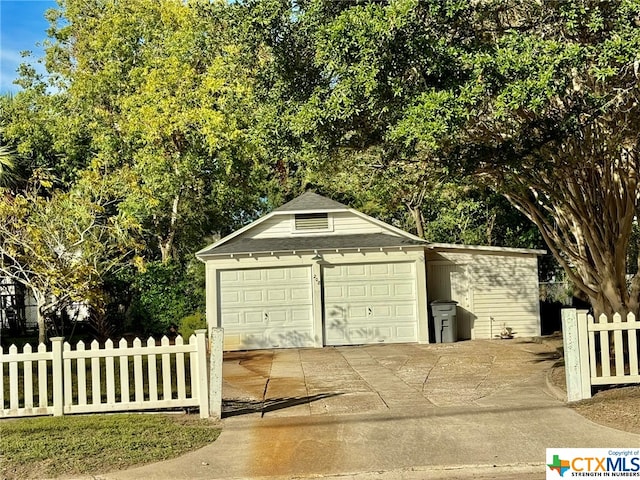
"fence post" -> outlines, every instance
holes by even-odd
[[[209,418],[208,380],[207,375],[206,333],[206,329],[199,329],[195,331],[197,351],[198,379],[197,378],[198,386],[199,404],[200,418]]]
[[[223,378],[222,374],[223,358],[223,328],[215,327],[211,329],[210,340],[210,395],[210,408],[211,416],[219,420],[222,414],[222,382]]]
[[[578,341],[580,356],[581,373],[582,399],[587,399],[592,397],[590,362],[591,363],[589,343],[588,326],[588,310],[577,310]]]
[[[581,359],[581,353],[585,348],[588,352],[587,346],[580,345],[582,339],[578,318],[578,313],[576,309],[572,308],[568,309],[562,309],[562,326],[565,368],[567,395],[567,401],[570,402],[581,400],[590,397],[590,384],[587,386],[583,385],[584,376],[583,375],[584,362],[586,361],[586,365],[587,373],[589,368],[588,357]],[[589,396],[585,396],[586,389],[589,393]],[[584,327],[586,330],[586,321]]]
[[[62,416],[64,411],[64,402],[63,387],[64,383],[63,372],[63,345],[64,337],[51,337],[52,347],[52,372],[53,394],[53,416]]]

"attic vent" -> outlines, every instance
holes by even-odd
[[[295,214],[295,231],[320,230],[329,230],[328,214],[324,213],[316,213],[312,214]]]

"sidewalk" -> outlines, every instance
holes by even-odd
[[[640,436],[595,425],[546,392],[546,373],[553,362],[553,349],[547,345],[491,342],[465,342],[453,345],[415,345],[248,352],[243,356],[229,355],[225,360],[225,395],[228,411],[220,438],[212,444],[177,459],[98,477],[108,479],[130,479],[307,478],[332,476],[361,479],[478,478],[544,478],[546,447],[631,447],[640,445]]]

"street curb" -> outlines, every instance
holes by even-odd
[[[565,391],[554,385],[551,379],[552,374],[556,368],[562,367],[563,359],[560,359],[548,370],[545,376],[546,386],[550,393],[557,399],[562,402],[566,404],[567,402],[567,395]]]
[[[545,468],[545,463],[530,463],[525,464],[487,465],[441,465],[413,467],[382,471],[356,472],[332,474],[314,474],[298,476],[289,476],[269,477],[269,480],[284,480],[321,479],[339,479],[348,478],[354,480],[430,480],[456,479],[460,480],[467,479],[489,479],[500,476],[511,475],[516,478],[524,474],[537,474],[543,472]]]

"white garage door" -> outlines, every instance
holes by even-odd
[[[285,267],[256,269],[218,271],[219,311],[225,339],[224,350],[234,350],[314,346],[313,333],[311,275],[311,267]]]
[[[414,263],[374,263],[364,264],[325,266],[323,270],[324,292],[324,323],[325,345],[351,345],[355,344],[413,342],[417,341],[417,324],[416,279]]]

